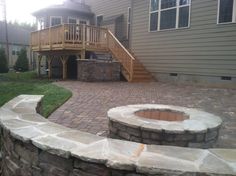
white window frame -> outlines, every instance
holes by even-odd
[[[217,24],[220,25],[229,24],[236,23],[236,0],[232,0],[234,1],[233,4],[234,2],[233,6],[232,17],[232,21],[231,22],[227,22],[219,23],[220,11],[220,1],[222,0],[218,0],[218,5],[217,20]]]
[[[131,29],[131,7],[128,7],[127,20],[127,39],[129,39],[130,35],[129,37],[130,33],[129,29]]]
[[[97,17],[98,17],[102,16],[104,20],[104,14],[98,14],[100,15],[96,15],[96,27],[97,25]]]
[[[61,24],[63,24],[62,17],[63,16],[50,16],[50,27],[52,27],[52,19],[55,18],[60,18],[61,20]]]
[[[68,17],[67,22],[69,25],[69,20],[72,19],[72,20],[76,20],[76,25],[78,23],[78,19],[74,17]]]
[[[150,0],[149,3],[149,23],[148,32],[153,32],[161,31],[176,30],[190,28],[191,16],[191,10],[192,0],[190,0],[189,4],[183,5],[178,5],[180,4],[180,0],[176,0],[177,5],[174,7],[167,8],[165,9],[161,9],[161,1],[163,0],[159,0],[159,5],[157,6],[159,6],[158,10],[152,11],[151,10],[151,1],[153,0]],[[160,29],[161,13],[163,11],[172,10],[170,9],[175,9],[176,7],[176,24],[175,28],[165,29]],[[184,27],[179,27],[179,9],[183,7],[188,7],[189,5],[189,17],[188,26]],[[152,31],[150,30],[150,26],[151,14],[154,13],[158,13],[158,19],[157,30],[152,30]]]
[[[90,25],[90,21],[85,19],[78,19],[78,23],[79,25],[81,21],[86,21],[86,25]]]

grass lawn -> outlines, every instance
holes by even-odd
[[[35,72],[17,73],[12,72],[10,73],[4,74],[0,74],[0,106],[7,102],[13,98],[21,94],[40,95],[44,95],[44,97],[42,101],[42,110],[41,114],[46,118],[54,111],[72,96],[72,94],[70,91],[52,84],[50,81],[43,79],[37,79],[37,76]]]

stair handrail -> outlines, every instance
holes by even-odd
[[[133,70],[135,58],[133,56],[121,43],[114,35],[109,29],[107,29],[108,33],[112,38],[123,50],[129,57],[131,62],[130,68],[129,69],[125,67],[124,67],[129,74],[129,79],[131,82],[133,75]],[[111,52],[111,49],[109,45],[109,42],[108,43],[108,47]],[[120,59],[118,58],[117,58],[118,60]],[[109,40],[109,38],[107,39]],[[121,62],[122,64],[122,61]]]

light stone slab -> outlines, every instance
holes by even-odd
[[[33,139],[32,143],[36,146],[45,151],[49,152],[49,153],[57,155],[65,158],[69,158],[70,156],[71,150],[76,149],[81,149],[87,146],[85,145],[79,144],[75,142],[70,140],[66,140],[55,136],[49,136],[51,135],[43,137],[42,137],[35,139]]]
[[[39,124],[35,123],[23,121],[19,119],[11,119],[9,120],[1,121],[1,123],[5,128],[9,130],[18,129],[31,126],[37,125]]]
[[[40,115],[35,113],[33,114],[23,114],[19,116],[19,118],[25,121],[33,122],[40,123],[46,123],[49,121]]]
[[[9,109],[4,108],[0,108],[0,119],[1,121],[13,119],[18,119],[19,117],[19,115],[11,110]]]
[[[224,174],[235,175],[235,171],[234,170],[231,166],[230,164],[211,154],[210,154],[206,156],[202,162],[202,163],[199,168],[200,168],[200,172],[207,173],[213,173]]]
[[[68,132],[73,131],[72,129],[56,124],[48,121],[46,124],[38,125],[36,128],[40,131],[45,133],[49,135],[56,134],[58,134]]]
[[[143,152],[139,158],[138,162],[137,163],[137,170],[139,173],[158,174],[156,173],[162,174],[173,173],[173,175],[187,172],[194,173],[199,171],[197,165],[193,162],[179,159],[166,156],[156,153],[147,152]]]
[[[206,150],[198,149],[185,148],[181,147],[165,146],[149,145],[148,145],[146,151],[151,153],[155,153],[161,155],[171,158],[172,158],[189,161],[190,162],[196,162],[200,160],[210,153]]]
[[[108,166],[114,169],[134,170],[134,166],[140,154],[143,150],[145,147],[145,145],[126,141],[123,141],[111,139],[104,139],[104,140],[97,142],[94,143],[81,150],[77,149],[72,152],[72,156],[77,156],[77,157],[85,159],[87,161],[93,162],[97,162],[103,164],[105,163]]]
[[[92,134],[79,131],[69,131],[71,132],[67,132],[59,134],[57,136],[63,139],[71,140],[82,144],[89,145],[89,144],[94,143],[98,141],[106,139],[104,137],[96,136],[97,135],[92,135]]]
[[[14,112],[20,114],[29,114],[36,113],[36,110],[32,108],[18,107],[16,107],[12,109],[13,111]]]
[[[19,129],[12,129],[11,132],[11,136],[15,137],[15,138],[24,142],[28,142],[35,138],[41,137],[46,135],[44,134],[46,133],[43,133],[38,130],[34,126],[30,126],[32,127],[28,127]]]

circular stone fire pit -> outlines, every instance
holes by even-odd
[[[173,106],[161,105],[147,104],[142,105],[131,105],[120,107],[114,108],[108,111],[109,127],[109,131],[110,137],[149,144],[170,145],[186,147],[207,148],[213,147],[214,144],[217,140],[222,122],[221,118],[212,114],[202,111],[195,109]]]

